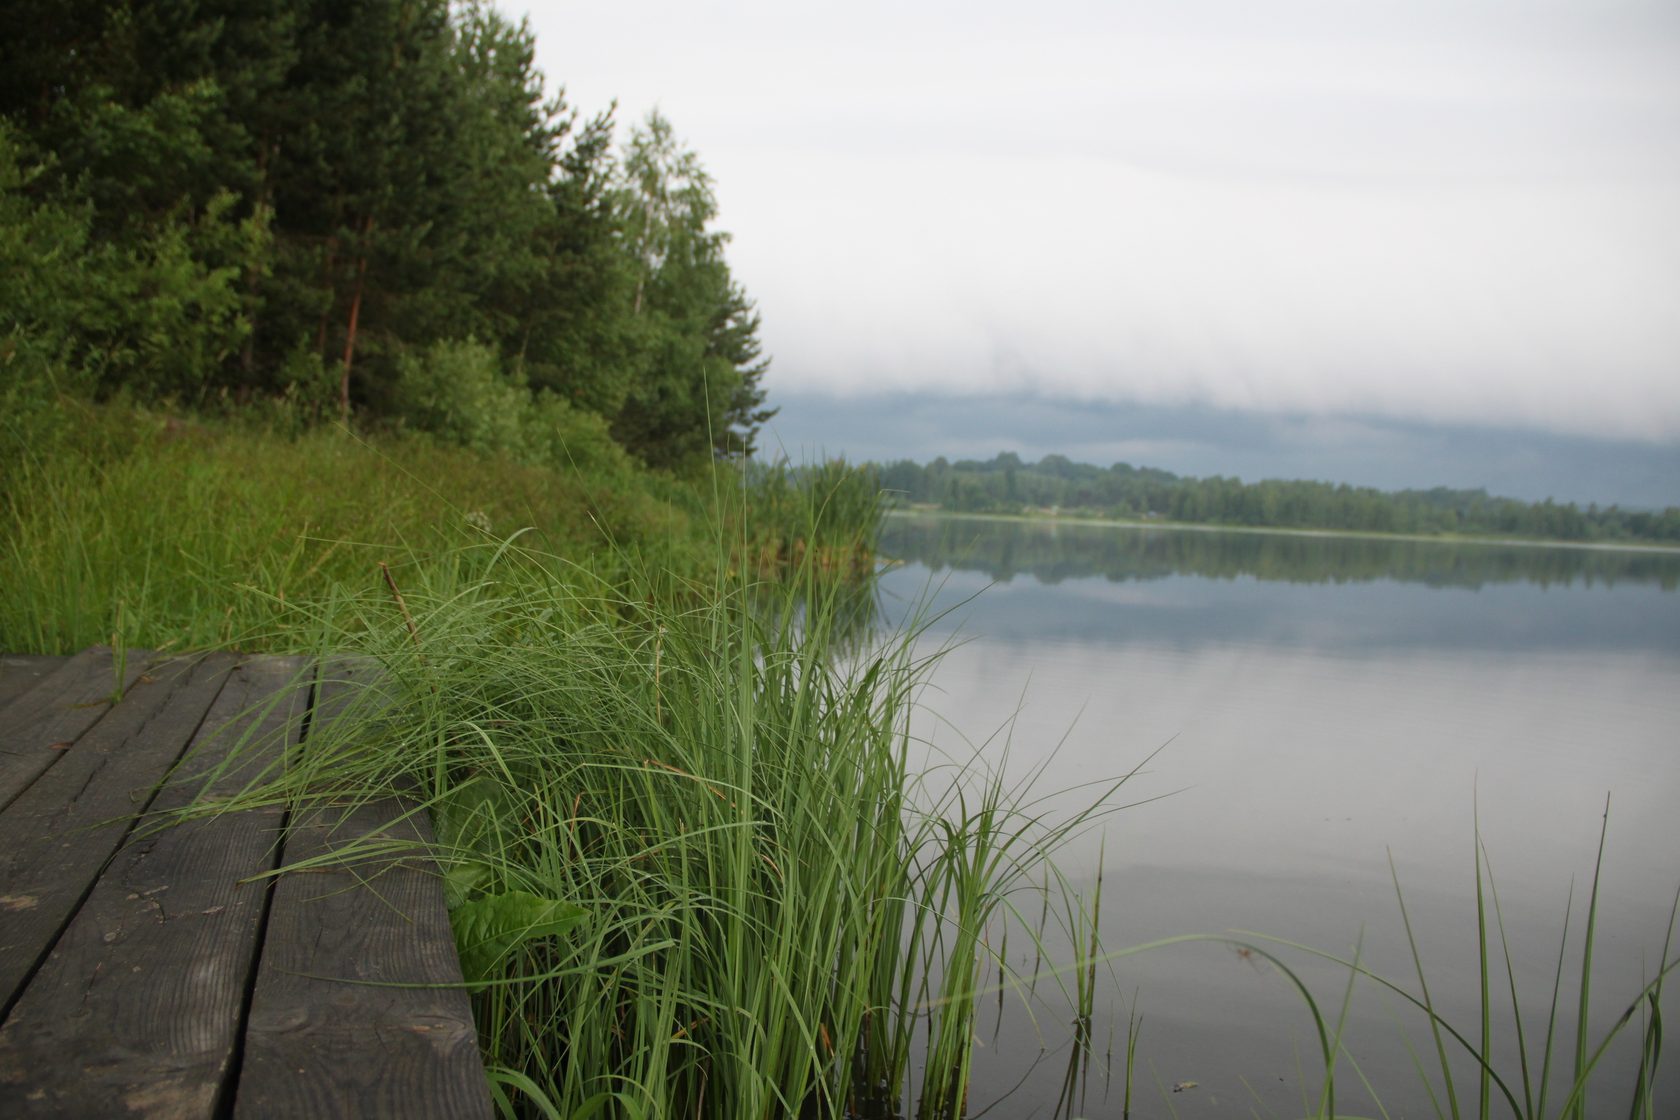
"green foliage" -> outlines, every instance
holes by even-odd
[[[450,915],[464,977],[468,983],[480,983],[495,979],[514,950],[545,938],[563,935],[586,920],[589,911],[561,900],[540,898],[526,891],[511,890],[462,902],[451,910]]]
[[[399,357],[393,407],[397,419],[444,442],[485,454],[500,454],[531,465],[582,469],[591,474],[623,475],[630,469],[628,457],[613,441],[603,418],[572,407],[565,400],[545,390],[533,394],[518,378],[502,371],[496,350],[475,340],[438,342],[420,352]]]
[[[18,378],[107,395],[121,391],[147,398],[202,402],[218,364],[236,352],[248,331],[236,282],[248,268],[258,268],[267,248],[266,214],[234,220],[232,194],[215,194],[199,214],[170,213],[134,236],[119,240],[94,238],[92,230],[96,208],[86,201],[35,200],[31,195],[54,167],[50,160],[28,161],[26,144],[0,120],[0,302],[4,343],[0,358]]]
[[[239,223],[228,219],[235,199],[226,193],[215,196],[199,217],[168,221],[145,240],[124,249],[108,244],[89,261],[91,284],[78,331],[83,363],[97,379],[97,389],[105,395],[127,393],[145,399],[205,403],[215,369],[238,351],[249,329],[236,283],[248,268],[260,269],[267,242],[266,216],[258,213]],[[212,260],[229,260],[227,265],[209,265]]]
[[[528,391],[502,373],[498,356],[492,347],[471,340],[438,342],[420,352],[400,356],[392,411],[397,417],[422,431],[429,432],[448,442],[484,453],[518,451],[522,442],[522,425],[529,399]]]
[[[31,155],[27,144],[4,120],[0,120],[0,370],[9,429],[20,422],[26,429],[39,421],[17,413],[37,411],[52,392],[86,387],[71,376],[79,340],[83,266],[86,260],[89,218],[86,207],[35,201],[27,192],[45,173],[47,164]]]
[[[598,442],[566,409],[598,416],[642,462],[685,468],[748,449],[763,418],[756,315],[726,266],[710,185],[693,154],[676,148],[663,121],[661,156],[636,132],[619,163],[610,111],[585,120],[543,87],[531,31],[481,2],[378,0],[350,5],[314,0],[54,6],[25,1],[19,18],[29,29],[0,41],[0,249],[8,319],[0,359],[60,388],[200,407],[271,400],[296,423],[351,417],[433,425],[445,441],[536,456],[533,446]],[[462,419],[443,409],[432,366],[467,368],[471,383],[454,395],[475,407]],[[657,200],[636,222],[637,191]],[[503,372],[488,382],[475,371],[487,361]]]
[[[635,264],[634,302],[643,367],[614,423],[614,432],[627,447],[652,465],[677,468],[706,462],[713,454],[751,454],[755,429],[772,414],[760,408],[764,395],[758,384],[767,364],[760,359],[757,312],[731,277],[722,255],[728,236],[709,228],[718,211],[711,181],[694,153],[681,145],[668,121],[655,111],[631,136],[623,160],[618,194],[623,223]]]

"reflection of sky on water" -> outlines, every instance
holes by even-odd
[[[1653,829],[1680,842],[1673,806],[1680,795],[1680,770],[1672,762],[1673,729],[1680,728],[1679,660],[1630,654],[1488,656],[1481,651],[1407,650],[1363,655],[1284,646],[1106,647],[1077,640],[1020,642],[984,637],[951,648],[938,666],[925,705],[942,718],[924,729],[939,750],[955,756],[1008,724],[1011,775],[1045,765],[1044,789],[1055,790],[1126,772],[1158,745],[1168,746],[1130,788],[1127,800],[1182,790],[1167,801],[1120,817],[1112,828],[1129,837],[1131,860],[1203,867],[1249,866],[1257,875],[1286,870],[1381,872],[1386,845],[1448,864],[1468,849],[1472,789],[1480,782],[1484,824],[1522,837],[1506,871],[1546,881],[1558,866],[1590,848],[1605,792],[1614,792],[1616,829],[1632,837]]]
[[[1124,801],[1171,795],[1115,815],[1105,823],[1104,928],[1112,945],[1178,933],[1248,927],[1344,953],[1362,938],[1367,959],[1389,974],[1411,974],[1387,865],[1392,852],[1433,977],[1459,1022],[1475,1026],[1474,807],[1510,923],[1522,998],[1543,1016],[1570,886],[1575,887],[1577,936],[1607,791],[1613,796],[1600,903],[1598,1011],[1612,1019],[1655,960],[1680,873],[1680,773],[1674,754],[1680,717],[1680,596],[1634,580],[1611,587],[1503,582],[1470,589],[1383,580],[1302,583],[1178,574],[1138,581],[1083,577],[1047,585],[1028,575],[995,586],[984,573],[909,565],[886,575],[881,588],[890,619],[931,595],[932,610],[952,609],[929,634],[929,643],[956,642],[937,667],[916,729],[936,753],[959,757],[1009,724],[983,755],[1012,778],[1043,767],[1037,790],[1056,791],[1127,771],[1162,743],[1169,744],[1121,794]],[[1278,1061],[1255,1036],[1296,1009],[1283,989],[1211,948],[1118,969],[1115,994],[1143,986],[1143,1012],[1157,1023],[1143,1049],[1163,1063],[1195,1058],[1181,1075],[1210,1084],[1238,1069],[1260,1077]],[[1384,1104],[1409,1111],[1416,1079],[1405,1056],[1388,1054],[1387,1013],[1373,1003],[1355,1011],[1368,1061],[1394,1085]],[[1079,883],[1095,874],[1098,833],[1068,849],[1063,864]],[[1051,797],[1046,804],[1072,812],[1080,796]],[[1176,1097],[1186,1116],[1218,1113]],[[1325,972],[1328,999],[1340,999],[1335,974]],[[1087,1115],[1120,1115],[1114,1101]]]

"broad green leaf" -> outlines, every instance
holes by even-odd
[[[450,914],[465,980],[472,984],[488,981],[502,960],[517,947],[535,939],[563,934],[587,918],[587,910],[559,900],[541,898],[528,892],[514,890],[461,903]]]
[[[487,864],[475,861],[462,861],[452,864],[444,874],[444,888],[446,907],[452,911],[464,904],[470,895],[490,877],[491,869]]]

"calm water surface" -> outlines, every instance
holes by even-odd
[[[1595,1042],[1655,970],[1680,874],[1680,554],[894,517],[882,551],[903,562],[882,580],[889,623],[921,606],[944,612],[924,641],[946,645],[916,729],[934,760],[973,756],[1047,796],[1046,806],[1073,812],[1096,780],[1127,773],[1160,748],[1116,800],[1149,802],[1120,812],[1065,850],[1059,864],[1087,891],[1103,852],[1102,937],[1110,949],[1176,934],[1253,930],[1360,959],[1375,971],[1416,988],[1388,862],[1393,857],[1435,1000],[1470,1038],[1479,1033],[1473,836],[1477,813],[1505,920],[1532,1059],[1537,1064],[1569,894],[1576,890],[1564,995],[1572,1001],[1579,970],[1578,941],[1607,794],[1611,798],[1593,982]],[[1151,951],[1104,969],[1092,1068],[1074,1115],[1119,1117],[1126,1020],[1141,1015],[1132,1116],[1299,1115],[1322,1081],[1311,1018],[1279,969],[1209,943]],[[974,1102],[996,1101],[992,1116],[1052,1115],[1067,1061],[1069,1011],[1042,982],[1030,1000],[1011,993],[981,1034]],[[1436,1114],[1405,1045],[1433,1054],[1424,1022],[1365,981],[1355,987],[1345,1040],[1390,1116]],[[1614,1048],[1590,1113],[1625,1116],[1636,1053]],[[1294,952],[1288,958],[1334,1017],[1348,973]],[[1495,987],[1503,1065],[1522,1100],[1503,965]],[[1344,1058],[1337,1077],[1339,1112],[1379,1114]],[[1671,1054],[1658,1115],[1680,1097]],[[1011,966],[1029,973],[1033,960],[1018,937],[1009,948]],[[1477,1085],[1467,1070],[1456,1090],[1473,1115]]]

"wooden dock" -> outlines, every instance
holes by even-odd
[[[264,873],[331,853],[337,844],[381,830],[395,838],[430,840],[428,820],[401,797],[305,816],[277,807],[234,812],[166,829],[150,828],[207,783],[210,797],[239,789],[249,774],[225,765],[228,746],[242,735],[272,737],[274,751],[307,751],[310,722],[327,719],[355,683],[343,680],[293,687],[314,668],[301,659],[221,653],[180,659],[96,649],[68,658],[0,656],[0,1117],[474,1117],[492,1113],[467,995],[461,977],[436,868],[421,860],[362,862],[272,876]]]

